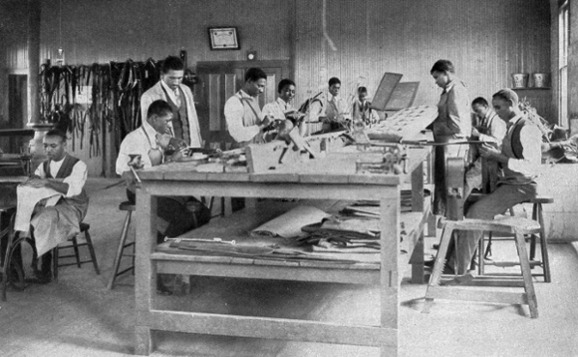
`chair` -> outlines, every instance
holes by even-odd
[[[130,242],[126,242],[130,225],[132,214],[135,210],[135,205],[128,201],[122,202],[119,206],[119,210],[127,212],[126,216],[121,233],[118,247],[113,266],[113,271],[108,285],[108,289],[112,290],[114,286],[116,278],[126,272],[132,271],[134,275],[135,261],[135,241]],[[119,271],[121,261],[124,256],[128,256],[132,258],[132,264],[127,268],[121,271]],[[133,254],[125,254],[124,250],[133,245]]]
[[[58,268],[72,265],[76,265],[81,269],[82,264],[92,262],[96,273],[98,276],[100,272],[93,245],[89,231],[90,225],[81,221],[80,226],[80,233],[84,234],[85,242],[78,243],[78,235],[72,237],[69,241],[71,243],[67,243],[58,246],[53,249],[53,271],[54,279],[58,281]],[[84,246],[87,247],[90,255],[90,259],[84,260],[80,260],[79,248]],[[71,249],[74,251],[74,254],[59,255],[61,251],[66,251]],[[75,258],[75,262],[70,262],[62,263],[61,259]]]
[[[544,282],[551,283],[551,277],[547,244],[547,238],[545,233],[545,229],[542,204],[554,203],[554,198],[547,196],[539,196],[523,203],[532,203],[532,219],[538,222],[541,228],[539,233],[541,256],[541,261],[535,261],[537,234],[532,234],[530,237],[530,248],[529,257],[531,269],[535,266],[541,266],[543,273],[538,275],[544,277]],[[478,273],[482,276],[485,272],[485,265],[507,266],[518,265],[518,262],[486,262],[483,260],[491,254],[492,234],[490,233],[487,246],[484,251],[484,245],[485,239],[484,237],[480,240],[478,250],[478,259],[479,263],[478,268]],[[512,209],[509,214],[513,215]]]
[[[506,216],[493,220],[467,219],[456,221],[444,221],[442,236],[432,275],[425,296],[426,302],[423,312],[429,312],[434,299],[442,299],[493,302],[511,304],[528,304],[531,318],[538,318],[537,301],[533,284],[524,235],[531,234],[539,234],[542,228],[537,221],[519,217]],[[490,292],[470,289],[466,290],[455,286],[440,286],[441,275],[445,264],[445,258],[449,244],[455,230],[466,231],[483,231],[514,234],[521,269],[522,281],[504,278],[472,277],[471,285],[482,286],[521,286],[525,289],[523,293],[496,291]]]
[[[6,250],[2,261],[1,271],[2,275],[2,288],[1,297],[2,301],[6,301],[6,293],[8,282],[17,289],[21,290],[24,286],[24,273],[21,266],[11,266],[11,248],[13,244],[14,236],[14,230],[13,230],[16,207],[14,206],[7,206],[3,207],[0,207],[0,242],[6,237],[6,243],[1,245]],[[18,281],[13,281],[9,278],[13,275],[9,274],[13,272],[18,279]],[[8,219],[9,224],[2,224],[3,219]],[[1,229],[4,225],[5,229]]]

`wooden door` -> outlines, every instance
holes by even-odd
[[[223,149],[227,149],[233,141],[227,131],[224,115],[224,107],[226,100],[241,89],[244,83],[244,77],[246,70],[252,67],[261,67],[267,75],[267,84],[264,94],[259,97],[259,103],[261,108],[267,103],[276,100],[276,88],[279,81],[289,76],[289,61],[230,61],[226,62],[199,62],[197,66],[197,74],[200,82],[195,87],[195,102],[201,128],[201,134],[207,148],[217,146]]]

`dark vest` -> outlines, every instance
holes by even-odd
[[[523,127],[528,124],[528,120],[522,117],[515,125],[512,131],[511,142],[511,148],[512,152],[516,159],[524,159],[523,152],[523,147],[520,140],[520,133]]]
[[[172,122],[174,133],[175,138],[183,140],[190,146],[191,143],[187,110],[187,103],[185,95],[183,91],[180,87],[178,88],[179,92],[179,96],[181,99],[179,107],[174,103],[166,90],[164,86],[161,86],[166,96],[168,103],[171,107],[173,115]]]
[[[63,179],[71,175],[74,165],[80,160],[67,154],[65,155],[64,161],[58,172],[57,172],[55,177],[50,171],[50,160],[43,162],[43,168],[46,175],[46,178]],[[73,205],[78,207],[82,211],[86,212],[86,208],[88,207],[88,196],[83,188],[80,194],[76,196],[70,197],[63,197],[64,200]]]
[[[521,143],[520,136],[521,131],[524,126],[533,124],[523,117],[508,132],[504,138],[502,144],[502,154],[509,158],[520,159],[524,159],[523,147]],[[512,171],[506,166],[502,167],[503,176],[498,182],[503,183],[517,185],[527,184],[535,182],[533,176],[527,176],[519,172]],[[540,143],[536,144],[540,146]]]

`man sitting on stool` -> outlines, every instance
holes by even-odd
[[[44,149],[48,159],[39,166],[32,177],[22,185],[37,188],[49,188],[62,194],[55,205],[48,207],[47,203],[50,199],[43,199],[37,203],[32,214],[30,234],[35,243],[38,255],[41,259],[41,270],[37,270],[36,262],[34,262],[35,278],[29,279],[33,282],[46,283],[51,281],[52,249],[69,238],[80,233],[80,224],[87,212],[89,200],[84,188],[87,177],[87,167],[85,163],[70,155],[66,152],[67,144],[66,134],[57,130],[49,130],[43,139]],[[18,249],[15,258],[20,260]]]
[[[517,94],[510,89],[502,89],[493,95],[492,102],[494,109],[500,118],[507,123],[507,132],[503,140],[501,151],[490,145],[485,144],[480,147],[480,155],[488,160],[495,160],[502,169],[502,174],[499,178],[496,190],[472,205],[466,213],[466,218],[473,218],[491,220],[498,214],[502,214],[511,207],[522,202],[535,198],[537,194],[536,173],[541,161],[541,133],[536,125],[524,117],[518,106],[519,102]],[[466,274],[483,232],[460,232],[457,244],[457,274]]]
[[[127,180],[127,197],[131,203],[135,204],[135,177],[131,171],[130,166],[136,169],[148,168],[159,165],[165,162],[177,160],[184,155],[182,150],[173,151],[180,146],[172,143],[176,140],[169,134],[169,124],[174,116],[171,107],[165,100],[156,100],[148,107],[147,118],[143,122],[142,126],[128,134],[122,141],[116,163],[116,172]],[[209,221],[211,212],[206,207],[192,197],[178,197],[159,197],[157,206],[159,221],[158,233],[159,243],[163,241],[165,236],[174,237],[186,232]]]

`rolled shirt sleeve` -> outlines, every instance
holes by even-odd
[[[71,175],[63,179],[63,182],[68,184],[69,186],[68,190],[65,196],[67,197],[71,197],[79,195],[82,191],[87,179],[87,167],[85,163],[79,160],[73,167]]]
[[[237,142],[247,142],[253,139],[261,131],[258,125],[254,125],[245,127],[243,124],[244,107],[238,97],[234,96],[227,100],[224,109],[224,113],[228,131],[232,138]]]
[[[539,171],[541,160],[541,139],[542,135],[539,129],[534,125],[525,125],[520,131],[520,142],[522,146],[524,159],[508,158],[508,169],[521,173],[527,176],[531,176],[536,175]]]
[[[116,174],[121,175],[125,172],[130,170],[128,164],[130,161],[130,155],[140,155],[143,168],[150,168],[152,165],[148,152],[152,148],[144,136],[138,131],[135,131],[128,134],[122,142],[120,147],[118,156],[116,162]]]

